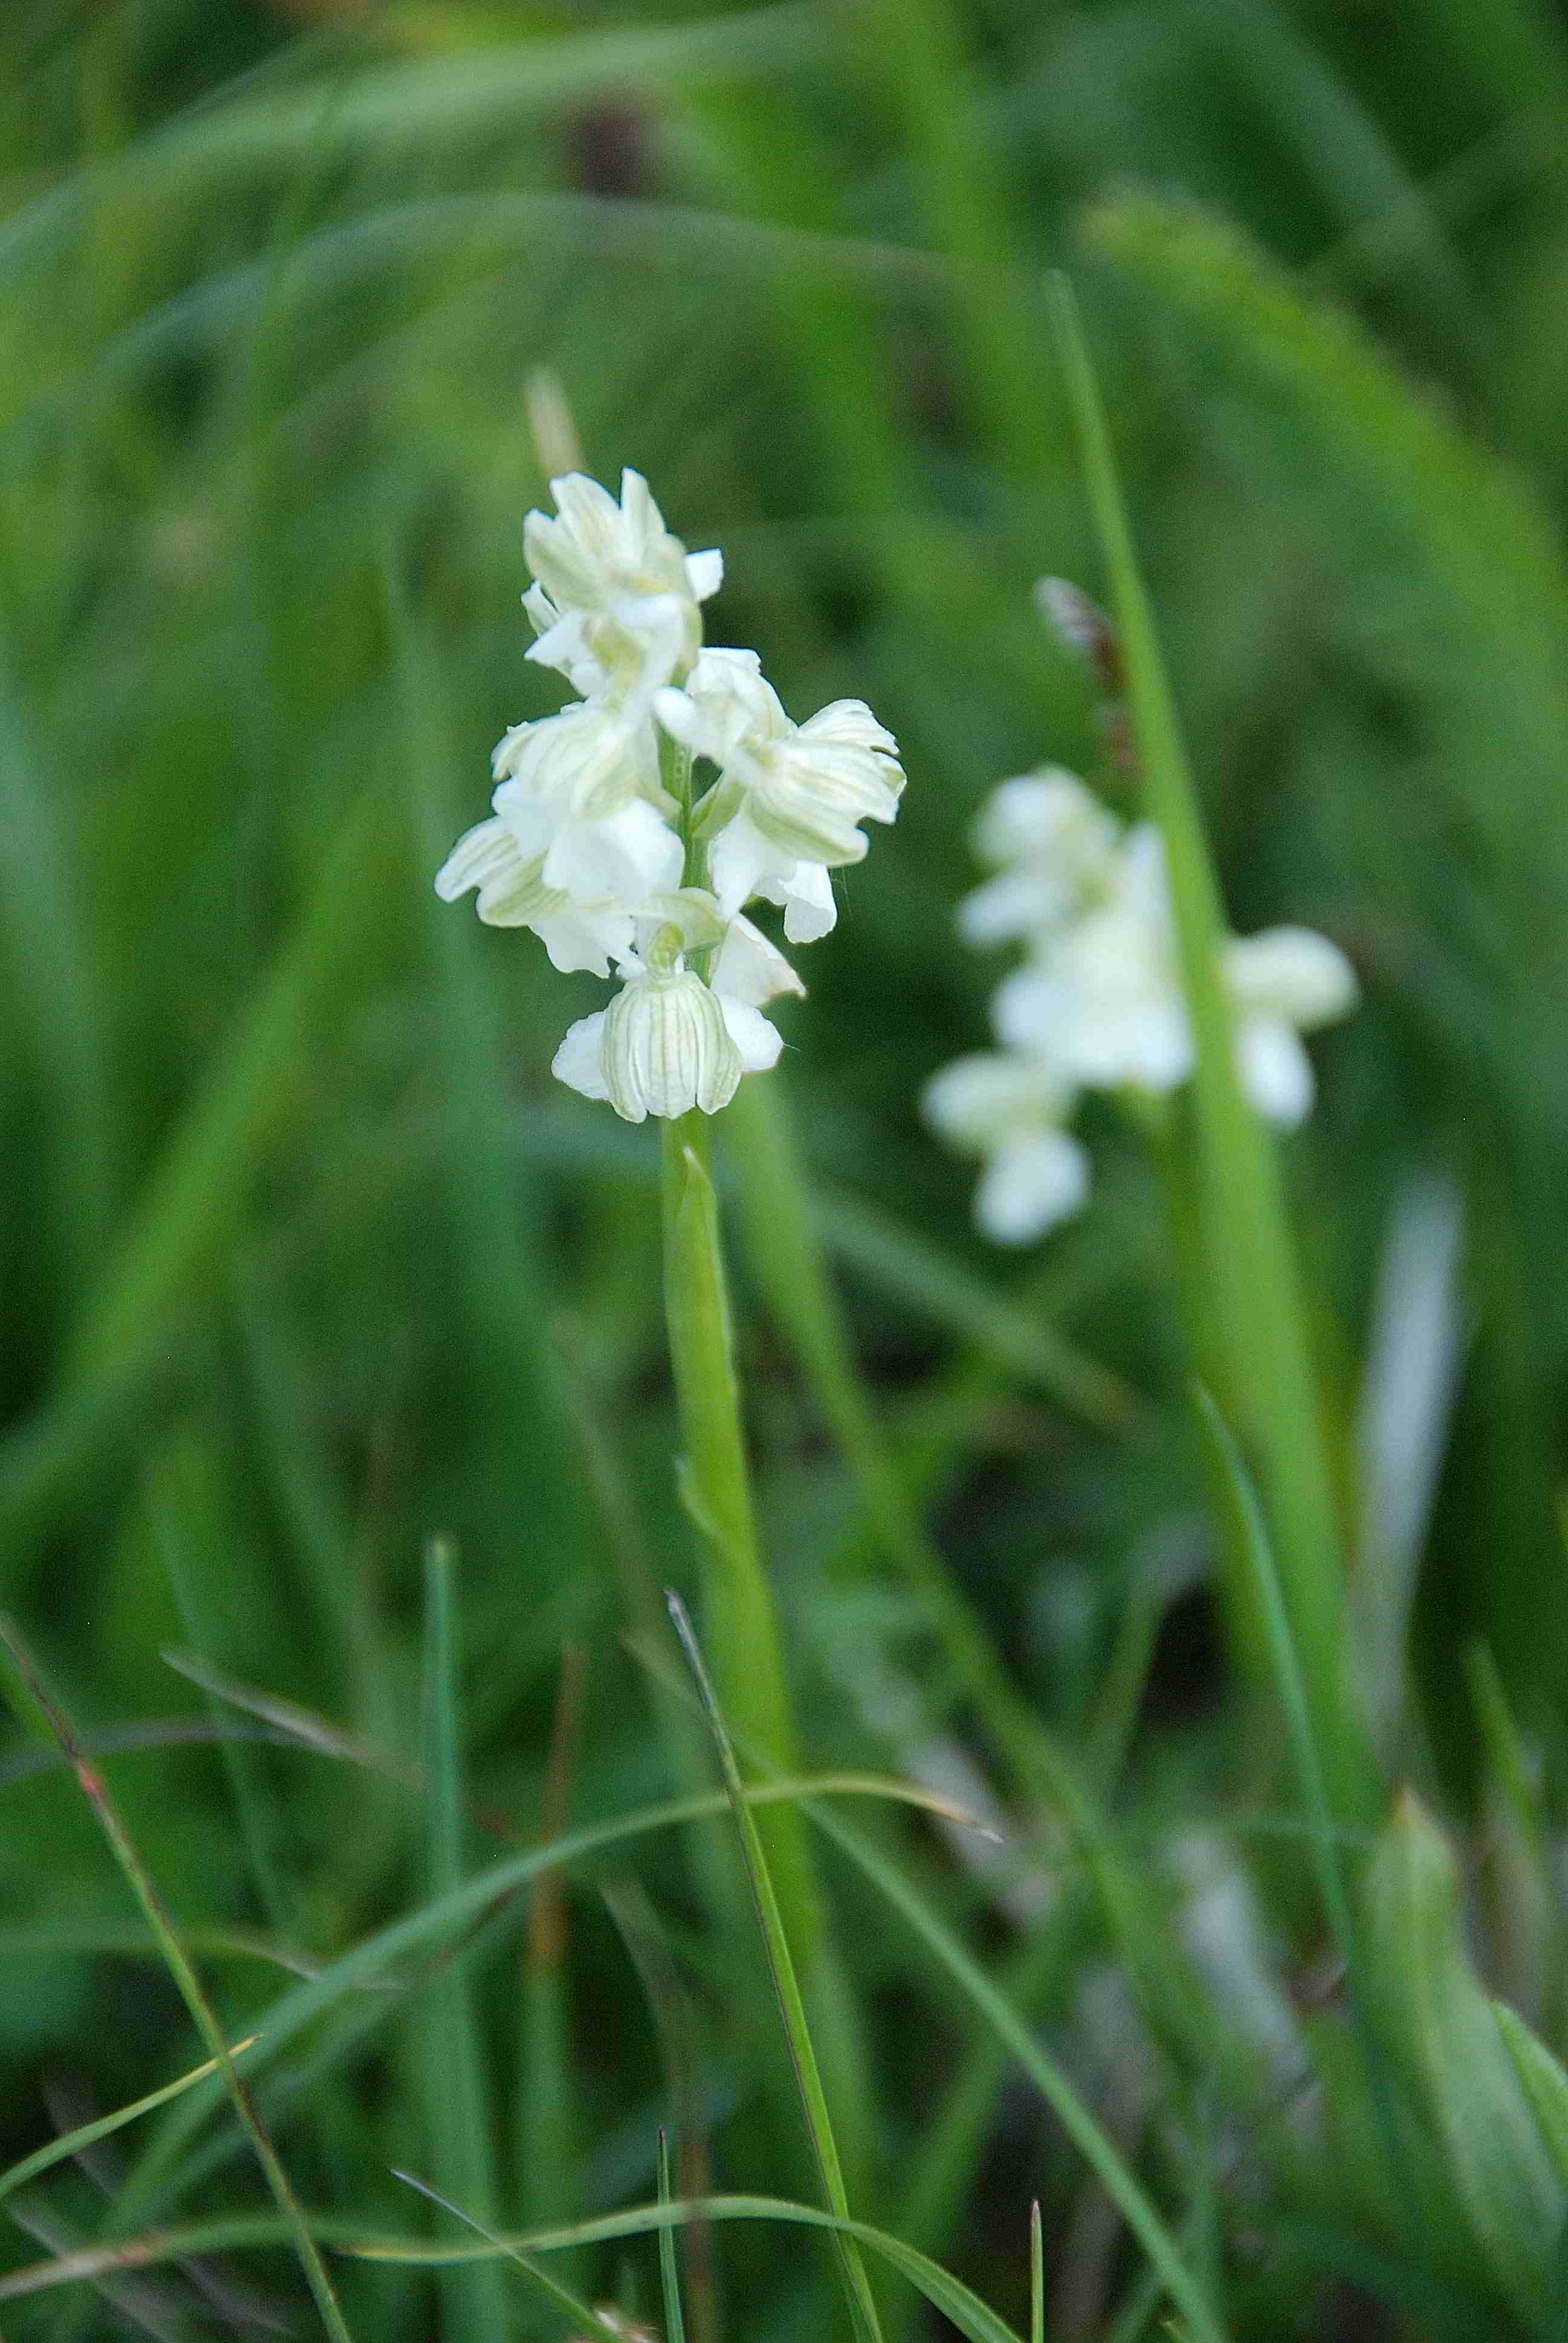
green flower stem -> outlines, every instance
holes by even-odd
[[[1232,1346],[1228,1340],[1220,1289],[1209,1265],[1203,1192],[1186,1103],[1177,1100],[1147,1102],[1145,1110],[1133,1111],[1160,1175],[1175,1297],[1184,1323],[1192,1368],[1201,1389],[1215,1395],[1229,1422],[1240,1418],[1242,1404]],[[1233,1532],[1234,1512],[1227,1479],[1216,1472],[1212,1442],[1202,1443],[1204,1472],[1216,1530],[1216,1556],[1227,1628],[1243,1662],[1243,1688],[1256,1696],[1270,1668],[1267,1636],[1258,1603],[1255,1575]]]
[[[682,1441],[682,1496],[702,1535],[704,1638],[722,1708],[737,1744],[756,1751],[770,1769],[797,1771],[793,1722],[774,1608],[759,1547],[733,1358],[729,1309],[715,1194],[709,1172],[708,1119],[696,1111],[662,1125],[665,1298]],[[819,1946],[821,1931],[817,1894],[803,1832],[797,1815],[784,1807],[769,1812],[760,1826],[764,1847],[792,1952],[803,1975],[809,1975]]]

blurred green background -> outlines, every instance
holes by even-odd
[[[1016,1815],[1013,1856],[980,1864],[920,1820],[869,1825],[1007,1978],[1215,2274],[1239,2337],[1547,2333],[1459,2236],[1402,2237],[1352,2160],[1314,2153],[1319,2098],[1291,2080],[1290,2034],[1326,1993],[1321,1925],[1276,1860],[1274,1762],[1219,1632],[1201,1464],[1161,1218],[1148,1165],[1108,1116],[1086,1216],[1020,1258],[988,1250],[969,1222],[970,1171],[923,1130],[917,1092],[946,1058],[980,1044],[995,964],[959,950],[951,910],[974,876],[966,832],[1003,775],[1059,759],[1128,801],[1073,659],[1029,600],[1042,571],[1101,589],[1044,306],[1049,270],[1084,302],[1235,926],[1298,919],[1354,959],[1362,1013],[1315,1050],[1323,1095],[1288,1165],[1389,1775],[1442,1808],[1479,1892],[1475,1956],[1562,2048],[1565,1934],[1555,1818],[1568,1755],[1568,1605],[1560,1519],[1568,1339],[1568,22],[1532,0],[776,0],[776,5],[352,5],[352,0],[10,0],[0,25],[0,1053],[5,1198],[2,1591],[111,1768],[144,1853],[231,2029],[424,1894],[422,1555],[452,1539],[471,1859],[669,1794],[637,1643],[658,1586],[690,1584],[658,1294],[657,1146],[548,1074],[566,1024],[601,988],[558,977],[531,938],[486,932],[429,878],[452,838],[480,817],[490,744],[557,691],[526,661],[521,524],[544,479],[528,386],[547,369],[570,407],[588,468],[648,475],[671,528],[728,559],[709,631],[759,649],[791,712],[865,697],[898,734],[910,776],[784,1019],[785,1071],[824,1238],[866,1374],[908,1484],[1015,1683],[1063,1745],[1082,1755],[1107,1825],[1184,1946],[1205,2014],[1164,2036],[1049,1812]],[[653,2192],[653,2141],[677,2077],[726,2184],[793,2191],[787,2155],[755,2119],[752,2016],[727,1989],[680,1843],[668,1833],[621,1850],[531,1916],[503,1906],[467,1966],[498,2216],[573,2219]],[[1022,2314],[1031,2196],[1043,2199],[1050,2335],[1109,2336],[1137,2258],[1054,2127],[860,1883],[832,1870],[880,2103],[859,2111],[869,2217]],[[740,1346],[771,1554],[811,1764],[908,1772],[979,1796],[987,1755],[930,1628],[880,1552],[743,1245],[737,1264]],[[199,2054],[69,1775],[29,1724],[0,1757],[5,2156],[139,2095]],[[407,2234],[440,2225],[389,2176],[442,2177],[417,1966],[336,2004],[260,2091],[302,2195]],[[240,2257],[0,2302],[0,2331],[48,2338],[309,2331],[310,2308],[286,2258]],[[720,2328],[762,2340],[820,2329],[826,2280],[786,2233],[738,2227],[721,2238]],[[143,2152],[139,2129],[6,2202],[15,2267],[95,2237]],[[345,2304],[363,2338],[479,2333],[418,2274],[345,2264]],[[262,2202],[231,2152],[146,2177],[138,2219]],[[585,2287],[658,2318],[649,2248],[575,2258]]]

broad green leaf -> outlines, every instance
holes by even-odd
[[[1367,1971],[1388,2037],[1405,2060],[1412,2085],[1424,2104],[1463,2214],[1501,2292],[1527,2318],[1540,2314],[1563,2208],[1563,2194],[1495,2008],[1475,1976],[1463,1939],[1458,1874],[1448,1846],[1412,1795],[1405,1793],[1371,1866],[1368,1883]]]
[[[1563,2190],[1568,2192],[1568,2072],[1515,2011],[1498,2000],[1491,2004],[1495,2020],[1514,2065]]]

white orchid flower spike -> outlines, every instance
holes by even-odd
[[[631,1121],[722,1109],[745,1074],[774,1064],[782,1043],[763,1006],[804,988],[788,960],[743,912],[752,900],[782,907],[787,939],[800,944],[829,931],[836,916],[829,870],[864,856],[861,820],[891,820],[904,783],[893,738],[859,700],[838,701],[799,727],[789,719],[752,651],[703,649],[701,606],[720,587],[724,566],[718,551],[689,555],[668,529],[641,475],[626,471],[619,498],[578,474],[552,482],[556,514],[530,513],[523,535],[535,582],[522,598],[537,637],[528,658],[566,676],[580,698],[558,714],[511,727],[494,751],[492,815],[460,838],[435,880],[447,900],[472,891],[485,923],[533,929],[557,969],[618,976],[621,987],[608,1008],[573,1025],[553,1062],[558,1079]],[[715,779],[694,793],[691,767],[699,755],[715,768]]]

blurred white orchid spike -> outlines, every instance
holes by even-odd
[[[973,827],[975,850],[994,874],[958,906],[959,931],[973,945],[1022,944],[1026,957],[997,987],[991,1011],[1000,1053],[962,1058],[936,1074],[923,1092],[927,1118],[955,1147],[981,1155],[985,1166],[974,1205],[980,1228],[1000,1242],[1028,1242],[1077,1210],[1088,1195],[1088,1158],[1064,1128],[1084,1090],[1157,1098],[1180,1087],[1192,1073],[1196,1054],[1180,976],[1162,839],[1152,824],[1122,825],[1075,775],[1045,765],[998,786]],[[1301,1036],[1350,1013],[1360,996],[1353,970],[1337,945],[1306,927],[1283,926],[1228,942],[1223,970],[1236,1008],[1236,1056],[1241,1084],[1259,1113],[1284,1128],[1300,1123],[1312,1104],[1315,1077]],[[1041,603],[1058,618],[1056,580]]]

